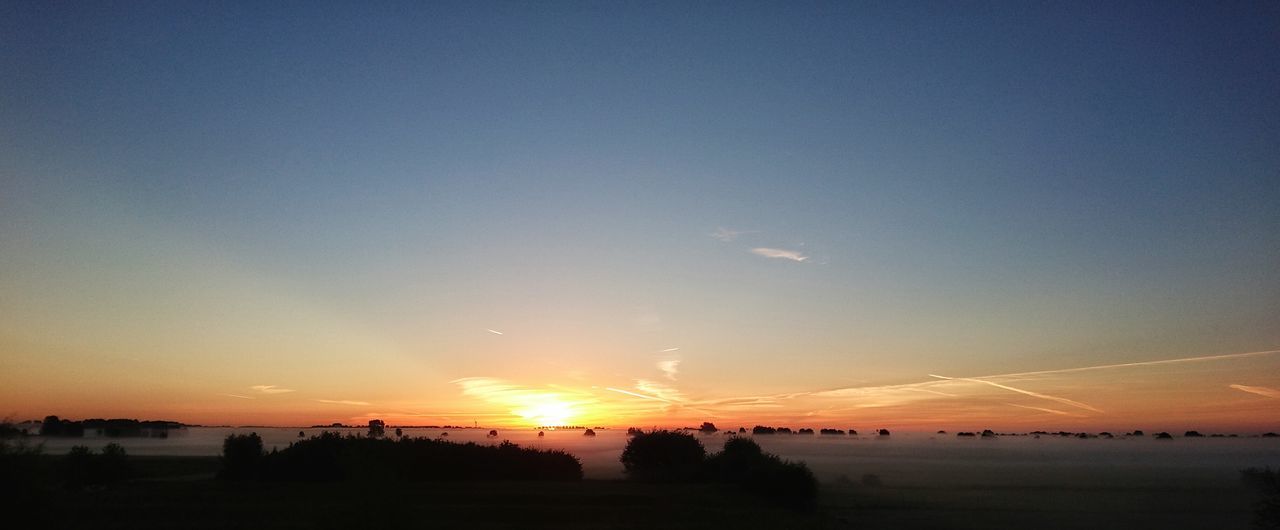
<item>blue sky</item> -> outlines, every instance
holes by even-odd
[[[1280,344],[1280,97],[1280,10],[1268,3],[974,3],[429,3],[9,3],[0,9],[0,306],[0,351],[35,380],[78,381],[59,366],[108,366],[128,358],[205,390],[277,383],[307,365],[298,383],[357,392],[385,372],[410,373],[442,396],[462,377],[632,379],[676,345],[692,392],[839,387],[854,380],[889,384],[935,370],[966,375],[1265,350]],[[256,374],[228,366],[234,359],[262,361]],[[501,346],[484,329],[510,330]],[[786,250],[800,262],[753,249]]]

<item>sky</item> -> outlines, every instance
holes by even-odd
[[[232,425],[303,425],[383,418],[394,424],[677,426],[698,424],[911,429],[1280,429],[1280,32],[1280,7],[1272,3],[594,2],[487,3],[12,2],[0,7],[0,416],[127,417]]]

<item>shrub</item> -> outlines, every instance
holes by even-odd
[[[51,489],[52,482],[43,455],[42,445],[28,445],[25,440],[10,441],[0,439],[0,506],[9,501],[15,507],[28,507],[39,502],[47,490]]]
[[[636,434],[630,439],[620,458],[628,477],[635,480],[654,482],[678,482],[695,480],[700,474],[706,454],[704,447],[694,436],[685,433],[662,430]]]
[[[120,445],[113,443],[104,447],[101,454],[96,454],[87,446],[74,446],[62,461],[60,467],[60,477],[65,487],[72,489],[79,489],[89,486],[97,486],[118,483],[129,478],[130,468],[126,452]]]
[[[262,439],[255,432],[247,435],[239,435],[233,434],[226,437],[223,445],[222,470],[218,473],[219,478],[230,479],[244,479],[254,477],[258,470],[264,455]]]
[[[453,443],[448,441],[406,437],[397,439],[348,436],[327,432],[295,443],[282,450],[263,455],[259,445],[256,459],[248,458],[241,461],[256,462],[246,472],[232,472],[225,466],[222,476],[226,478],[254,478],[285,481],[424,481],[484,479],[489,480],[580,480],[582,476],[581,464],[576,457],[561,451],[527,449],[508,442],[495,446]],[[224,457],[224,466],[234,460]],[[244,442],[251,450],[253,442]]]
[[[733,438],[727,440],[722,451],[707,458],[707,476],[719,482],[737,484],[750,492],[776,502],[793,507],[800,507],[811,503],[817,494],[817,481],[805,464],[785,461],[775,455],[763,452],[757,443],[747,438]]]

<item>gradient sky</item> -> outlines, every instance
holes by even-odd
[[[451,3],[14,2],[0,4],[0,416],[122,416],[208,423],[296,425],[383,417],[394,423],[528,425],[557,420],[592,425],[784,424],[809,427],[1199,429],[1275,430],[1280,424],[1280,250],[1280,7],[1271,2],[1033,3]]]

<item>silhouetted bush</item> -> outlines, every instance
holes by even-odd
[[[1173,439],[1172,435],[1166,432],[1160,432],[1154,435],[1154,439],[1166,440]]]
[[[698,431],[705,433],[714,433],[718,431],[718,429],[713,423],[709,422],[703,422]]]
[[[804,506],[812,502],[817,492],[817,481],[805,464],[785,461],[774,455],[763,452],[757,443],[748,438],[734,438],[727,440],[722,451],[706,458],[707,477],[718,482],[737,484],[748,491],[778,503],[794,507]]]
[[[887,429],[879,429],[878,434],[880,436],[890,436],[891,432]]]
[[[219,478],[230,479],[241,479],[254,478],[259,471],[260,465],[264,455],[262,439],[255,433],[251,433],[247,435],[239,435],[233,434],[226,437],[223,444],[222,469],[218,474]]]
[[[796,434],[807,435],[812,435],[814,434],[814,430],[810,428],[800,428],[796,433]]]
[[[975,433],[971,432],[962,431],[957,433],[957,437],[976,437]]]
[[[72,489],[79,489],[89,486],[98,486],[116,483],[129,479],[130,467],[126,452],[120,445],[113,443],[104,447],[101,454],[95,454],[89,447],[75,445],[60,463],[60,477],[65,487]]]
[[[1184,433],[1184,437],[1203,437],[1203,434],[1202,434],[1197,431],[1191,430],[1192,431],[1187,431]]]
[[[384,436],[385,432],[385,421],[378,419],[373,419],[368,422],[368,437],[376,438]]]
[[[439,481],[462,480],[582,480],[582,468],[577,458],[562,451],[529,449],[507,442],[494,446],[407,437],[395,439],[348,436],[327,432],[302,441],[295,442],[285,449],[262,455],[249,475],[264,480],[299,481]],[[233,460],[224,456],[224,463]],[[242,442],[248,447],[253,442]]]
[[[696,438],[687,433],[659,430],[634,435],[628,442],[621,455],[620,459],[629,478],[636,480],[651,482],[681,482],[695,480],[701,472],[706,453],[705,448]]]
[[[758,425],[753,427],[752,432],[753,435],[774,434],[778,431],[772,427],[768,427]]]
[[[594,437],[598,434],[592,429],[586,429],[583,434],[584,436],[589,437]]]
[[[845,435],[845,431],[837,429],[827,428],[823,428],[819,431],[821,435]]]
[[[41,445],[30,445],[23,439],[16,440],[0,440],[0,507],[8,507],[5,503],[11,503],[14,508],[28,509],[42,500],[48,491],[52,489],[52,476],[47,471]]]

